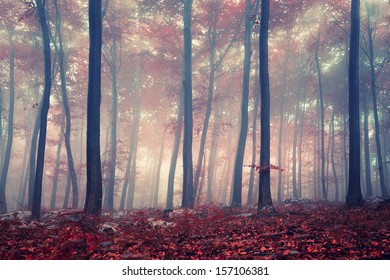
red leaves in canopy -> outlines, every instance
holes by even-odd
[[[176,210],[172,212],[154,210],[108,213],[99,218],[87,217],[81,212],[50,212],[44,215],[41,222],[28,220],[29,212],[20,212],[0,216],[0,259],[385,259],[390,257],[390,204],[376,205],[370,204],[360,209],[347,209],[341,205],[315,202],[282,205],[276,207],[277,214],[269,215],[242,210],[209,206],[204,206],[194,210]]]
[[[277,170],[283,171],[286,170],[278,166],[270,164],[270,166],[263,165],[259,165],[253,164],[251,165],[243,165],[247,167],[255,168],[255,170],[259,173],[263,173],[267,171],[272,169]]]

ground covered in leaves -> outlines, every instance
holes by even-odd
[[[191,210],[178,209],[170,212],[158,210],[141,210],[105,213],[99,218],[87,217],[81,212],[66,210],[51,211],[43,215],[40,221],[29,220],[29,211],[19,211],[0,216],[0,259],[390,259],[390,204],[383,202],[366,204],[363,208],[347,209],[343,205],[320,202],[299,202],[276,206],[276,214],[266,211],[259,214],[253,209],[233,209],[216,206],[206,206]]]

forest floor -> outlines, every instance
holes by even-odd
[[[193,210],[178,209],[170,212],[159,210],[140,210],[103,213],[101,217],[87,217],[81,212],[65,209],[44,213],[40,221],[30,220],[30,211],[19,211],[0,216],[0,259],[390,259],[390,202],[367,203],[363,208],[348,209],[341,204],[319,202],[306,202],[275,205],[276,213],[266,212],[259,214],[253,209],[234,209],[215,206],[203,206]]]

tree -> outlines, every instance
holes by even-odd
[[[184,22],[184,67],[183,71],[184,107],[184,126],[183,159],[183,184],[182,203],[182,207],[187,208],[192,208],[194,203],[193,190],[193,173],[192,150],[193,119],[192,118],[192,47],[191,28],[192,6],[192,0],[184,0],[184,12],[183,16]]]
[[[388,199],[388,194],[386,188],[385,181],[384,168],[382,154],[380,136],[379,122],[377,100],[376,72],[373,42],[373,35],[371,23],[371,17],[372,9],[369,4],[367,0],[364,0],[367,12],[367,23],[368,45],[368,55],[370,67],[371,87],[371,91],[373,103],[374,117],[375,136],[377,151],[377,157],[379,172],[380,185],[383,198]]]
[[[13,30],[8,30],[8,39],[10,48],[9,61],[9,90],[10,96],[8,116],[8,136],[4,158],[3,166],[1,175],[0,184],[0,213],[7,213],[6,192],[6,184],[11,155],[11,151],[13,142],[14,111],[15,95],[15,78],[14,80],[15,72],[15,55],[13,43]]]
[[[65,132],[64,137],[68,163],[68,168],[70,173],[72,186],[72,208],[78,208],[78,189],[77,178],[74,163],[70,140],[71,130],[71,118],[66,83],[66,68],[64,51],[62,35],[62,30],[61,17],[57,2],[57,0],[54,0],[54,4],[56,13],[56,29],[58,37],[58,49],[56,45],[58,53],[60,73],[61,87],[62,98],[63,106],[65,114],[66,121]]]
[[[88,91],[87,120],[87,180],[86,197],[84,211],[89,215],[100,215],[102,203],[102,178],[101,167],[100,144],[100,115],[101,93],[101,62],[102,40],[102,4],[101,0],[89,0],[89,35],[90,39],[89,56]]]
[[[269,83],[268,60],[268,33],[269,15],[270,5],[269,0],[261,0],[261,13],[260,30],[259,43],[260,57],[259,55],[260,63],[260,96],[261,108],[260,117],[261,121],[260,128],[261,139],[260,162],[259,191],[258,210],[260,210],[273,205],[272,200],[270,186],[270,90]]]
[[[34,219],[39,219],[40,215],[42,194],[42,183],[44,167],[45,149],[46,143],[47,121],[48,113],[50,105],[50,96],[52,79],[51,74],[51,61],[50,46],[49,27],[46,18],[46,8],[41,0],[36,0],[39,20],[41,28],[43,40],[44,73],[44,90],[42,98],[42,104],[40,116],[40,126],[38,144],[36,171],[34,185],[32,207],[32,213],[31,217]]]
[[[248,114],[249,92],[250,69],[251,49],[251,28],[252,30],[250,13],[251,11],[251,0],[246,0],[245,17],[245,25],[244,58],[243,77],[241,109],[241,120],[239,137],[234,168],[233,187],[232,206],[237,207],[241,207],[242,201],[242,172],[245,149],[248,127]]]
[[[360,162],[360,129],[359,106],[359,44],[360,22],[360,0],[352,0],[351,9],[351,25],[349,59],[349,118],[349,178],[348,191],[346,199],[346,206],[361,206],[364,202],[361,191],[361,186],[360,177],[361,173]]]

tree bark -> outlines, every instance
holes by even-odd
[[[371,11],[367,0],[365,0],[365,4],[367,12],[367,30],[368,36],[369,58],[370,67],[371,85],[371,92],[373,100],[374,120],[376,146],[377,148],[377,159],[379,171],[379,176],[381,192],[384,199],[387,199],[389,196],[386,188],[383,162],[381,146],[380,133],[379,122],[377,101],[376,78],[374,56],[373,37],[371,23]]]
[[[269,13],[270,8],[269,5],[269,0],[261,0],[261,11],[260,34],[259,40],[260,60],[260,75],[261,109],[261,117],[260,115],[261,123],[260,129],[261,135],[260,165],[259,188],[259,196],[258,211],[266,207],[273,205],[272,200],[270,186],[270,89],[269,84],[268,61],[268,35]]]
[[[63,106],[66,120],[65,133],[65,144],[67,156],[69,172],[71,177],[72,187],[72,208],[76,209],[78,206],[78,186],[77,177],[74,165],[73,155],[72,153],[70,140],[71,132],[71,119],[70,110],[67,91],[66,84],[66,71],[65,58],[63,46],[61,17],[57,2],[57,0],[54,0],[54,2],[56,13],[56,27],[58,38],[59,47],[58,50],[60,73],[61,87]]]
[[[89,61],[88,101],[87,114],[87,180],[86,197],[84,211],[89,215],[100,215],[102,203],[102,180],[101,167],[100,144],[100,115],[101,93],[101,60],[102,38],[102,9],[101,0],[89,0],[89,34],[90,38]]]
[[[368,99],[368,95],[364,90],[363,95],[363,101],[364,125],[363,123],[364,129],[364,152],[365,172],[366,194],[366,198],[371,198],[373,195],[371,177],[371,167],[370,156],[369,143],[370,139],[369,138],[368,117],[369,117],[367,105]]]
[[[179,107],[178,114],[177,123],[175,131],[174,145],[171,158],[168,179],[167,195],[166,202],[166,209],[173,209],[174,184],[175,175],[178,156],[179,152],[181,136],[183,124],[184,97],[184,94],[181,90],[180,97]]]
[[[284,113],[284,102],[286,90],[287,70],[289,55],[290,43],[288,43],[287,51],[286,51],[284,63],[283,81],[282,88],[282,92],[280,106],[280,112],[279,119],[280,117],[279,128],[278,150],[278,166],[281,167],[282,165],[282,145],[283,135]],[[277,200],[279,204],[280,202],[281,204],[283,191],[282,186],[282,171],[278,169],[278,187]]]
[[[55,208],[56,201],[56,197],[57,191],[58,181],[60,166],[60,161],[62,146],[63,141],[64,137],[64,126],[65,122],[63,118],[62,122],[57,149],[56,157],[56,161],[53,179],[53,184],[51,197],[50,208]]]
[[[316,46],[315,53],[315,61],[316,65],[318,82],[319,92],[320,119],[321,121],[320,125],[321,137],[321,176],[320,180],[321,182],[322,196],[324,200],[327,200],[327,195],[325,171],[325,151],[324,128],[325,127],[324,120],[324,105],[323,96],[322,77],[321,66],[319,60],[319,51],[321,31],[322,25],[323,13],[321,10],[321,17],[318,30]]]
[[[8,213],[7,212],[6,191],[6,187],[8,171],[11,157],[11,153],[13,142],[14,111],[15,95],[14,77],[15,75],[15,56],[13,42],[13,30],[8,30],[8,38],[10,50],[9,59],[9,90],[10,96],[8,116],[8,124],[7,141],[4,158],[1,176],[0,183],[0,214]]]
[[[351,23],[349,61],[349,146],[349,178],[348,191],[346,201],[346,206],[361,206],[364,202],[361,191],[361,184],[360,180],[361,176],[360,161],[360,129],[359,106],[359,43],[360,21],[360,0],[352,0],[351,11]]]
[[[242,175],[243,163],[248,127],[248,114],[249,92],[250,68],[250,63],[252,51],[251,50],[251,18],[250,14],[251,8],[251,0],[246,0],[245,21],[244,55],[243,76],[242,91],[241,110],[240,121],[241,119],[239,136],[234,167],[233,184],[232,207],[242,207]]]
[[[50,105],[50,100],[51,84],[52,80],[51,75],[51,61],[50,46],[49,27],[46,18],[46,13],[45,8],[41,0],[37,0],[36,2],[43,40],[44,73],[44,81],[45,79],[44,91],[42,99],[42,103],[40,119],[40,126],[38,144],[36,171],[35,175],[31,217],[34,219],[39,219],[40,217],[42,193],[42,183],[44,168],[45,147],[46,143],[47,122],[47,118]]]
[[[187,208],[193,208],[194,204],[193,187],[193,173],[192,150],[193,121],[192,116],[192,43],[191,32],[192,0],[184,0],[184,16],[183,14],[184,22],[184,73],[183,77],[184,99],[184,131],[183,154],[183,184],[182,203],[182,207]]]

